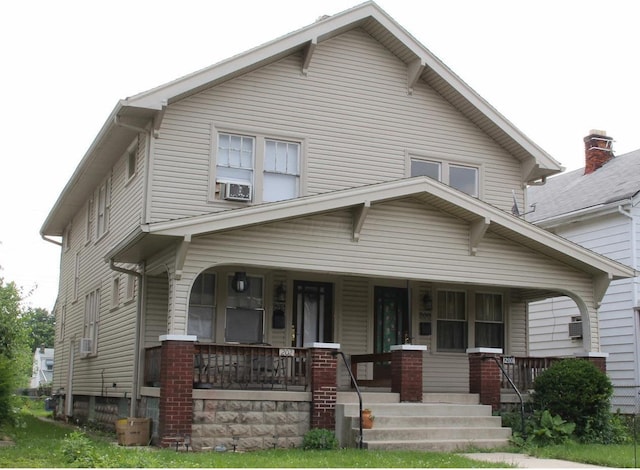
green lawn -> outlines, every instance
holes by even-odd
[[[24,413],[19,427],[5,429],[0,433],[11,437],[16,444],[11,447],[0,447],[0,467],[40,468],[45,467],[91,467],[186,468],[203,467],[248,468],[408,468],[492,468],[509,466],[471,460],[455,454],[411,451],[371,451],[352,449],[333,451],[306,451],[299,449],[281,449],[244,453],[186,452],[150,447],[126,448],[117,445],[114,436],[94,433],[80,434],[73,428],[38,417],[31,413]],[[561,446],[552,446],[528,451],[539,457],[569,460],[611,467],[630,468],[638,466],[635,445],[586,445],[570,444]]]
[[[245,453],[189,452],[179,452],[169,449],[159,449],[152,447],[126,448],[117,445],[114,436],[100,435],[89,433],[79,438],[72,428],[38,418],[32,414],[24,414],[21,426],[4,430],[4,434],[10,436],[15,442],[15,446],[0,448],[0,467],[38,468],[47,467],[93,467],[184,468],[193,467],[278,468],[326,468],[330,467],[385,468],[411,467],[444,468],[496,468],[496,464],[474,461],[455,454],[411,451],[370,451],[355,449],[332,451],[306,451],[299,449],[280,449]]]

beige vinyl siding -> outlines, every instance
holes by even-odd
[[[346,277],[341,280],[341,296],[336,303],[339,309],[338,320],[336,324],[336,341],[341,345],[341,349],[346,355],[369,353],[373,351],[373,329],[372,318],[373,314],[372,299],[373,293],[369,279],[354,277]],[[339,360],[339,386],[346,387],[350,386],[350,379],[342,360]]]
[[[528,355],[527,348],[527,327],[526,304],[516,295],[511,293],[508,299],[509,308],[506,322],[507,346],[504,352],[509,355],[522,356]]]
[[[112,290],[114,273],[104,259],[104,252],[123,238],[143,219],[143,193],[146,144],[143,137],[138,147],[136,176],[129,181],[127,171],[128,152],[124,154],[108,173],[111,179],[111,197],[108,230],[104,236],[96,241],[95,234],[96,216],[93,222],[93,238],[87,243],[85,230],[87,210],[86,205],[79,209],[72,222],[73,231],[70,249],[62,253],[58,303],[66,303],[66,323],[64,340],[59,343],[63,350],[56,357],[54,374],[60,378],[59,387],[66,387],[66,378],[69,367],[69,345],[75,349],[75,359],[73,379],[73,392],[77,394],[98,395],[104,392],[101,385],[109,386],[108,394],[112,396],[131,392],[137,301],[127,302],[121,293],[119,307],[112,309]],[[85,295],[100,288],[100,305],[97,350],[97,356],[83,358],[79,353],[79,342],[83,335]],[[77,300],[72,299],[76,252],[80,254],[79,286]],[[126,282],[120,282],[124,288]]]
[[[168,277],[165,272],[165,275],[151,276],[146,276],[146,312],[144,320],[144,347],[148,347],[160,345],[159,337],[168,333],[167,328],[168,298],[169,282]]]
[[[210,157],[217,140],[211,126],[248,133],[257,132],[305,139],[302,184],[309,195],[406,177],[405,152],[417,152],[482,167],[482,194],[487,201],[508,211],[512,204],[511,188],[520,195],[520,164],[422,81],[417,83],[412,95],[407,94],[407,66],[362,30],[353,30],[318,45],[308,75],[300,74],[301,55],[296,54],[168,106],[155,146],[151,221],[166,220],[238,207],[224,202],[208,202]]]
[[[469,371],[468,358],[466,354],[455,354],[433,353],[428,352],[423,357],[423,390],[428,393],[442,392],[461,393],[469,393]]]

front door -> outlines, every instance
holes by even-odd
[[[302,348],[304,344],[312,342],[333,342],[333,285],[329,283],[302,281],[294,281],[295,298],[293,320],[292,346]]]
[[[407,292],[406,288],[387,287],[376,286],[374,290],[375,302],[374,331],[374,353],[382,353],[389,352],[392,345],[404,344],[410,336]]]

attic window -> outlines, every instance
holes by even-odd
[[[437,161],[412,155],[410,158],[410,176],[427,176],[438,181],[442,182],[471,196],[475,197],[479,197],[479,168],[471,165],[464,165],[443,161]]]

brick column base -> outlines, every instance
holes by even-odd
[[[493,411],[500,409],[501,395],[501,370],[493,358],[499,358],[502,353],[502,349],[486,348],[475,348],[467,350],[469,362],[469,389],[470,393],[479,394],[480,404],[491,405]]]
[[[606,361],[608,357],[609,353],[587,352],[583,353],[576,353],[574,357],[586,360],[590,362],[596,366],[600,371],[606,374]]]
[[[421,402],[423,394],[423,353],[426,349],[426,346],[410,345],[397,345],[391,347],[391,389],[392,393],[399,393],[401,402]]]
[[[164,335],[159,338],[162,343],[161,356],[159,415],[159,425],[158,429],[160,442],[160,446],[167,447],[172,443],[171,438],[191,434],[193,415],[193,401],[192,394],[194,371],[194,336]]]
[[[335,412],[337,397],[337,356],[331,353],[339,349],[340,345],[333,343],[311,343],[304,346],[310,348],[311,374],[311,385],[312,399],[310,428],[317,428],[335,430]]]

